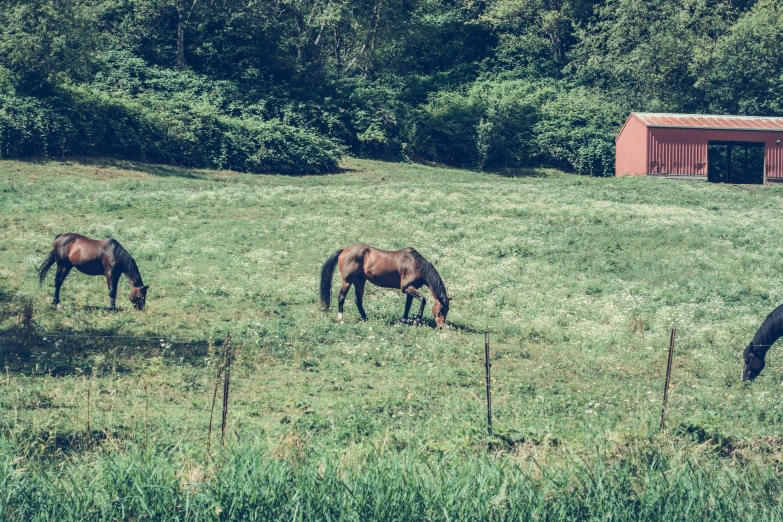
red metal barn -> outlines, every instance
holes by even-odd
[[[731,183],[765,183],[769,181],[783,181],[783,117],[718,116],[650,113],[630,113],[616,140],[616,176],[631,175],[650,175]]]

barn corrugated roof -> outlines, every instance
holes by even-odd
[[[632,113],[644,124],[649,127],[680,128],[705,129],[746,130],[771,131],[783,131],[783,117],[736,116],[728,115],[705,115],[658,113],[641,113]]]

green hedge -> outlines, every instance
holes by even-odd
[[[221,114],[209,105],[190,105],[184,101],[161,102],[97,91],[87,87],[58,90],[54,96],[39,98],[0,94],[0,158],[44,157],[61,158],[72,156],[103,156],[123,159],[174,164],[193,167],[229,169],[258,173],[310,174],[336,171],[343,150],[340,145],[311,131],[291,126],[274,119],[266,121],[257,116],[233,117]]]
[[[468,90],[439,92],[431,96],[420,112],[420,117],[415,130],[412,149],[417,156],[448,164],[472,168],[489,169],[511,167],[551,166],[586,174],[602,176],[614,174],[614,138],[628,112],[624,107],[610,102],[599,92],[581,88],[569,88],[556,82],[535,83],[523,80],[475,82]]]

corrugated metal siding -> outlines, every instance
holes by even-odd
[[[684,133],[680,130],[648,128],[648,142],[649,158],[647,172],[654,174],[687,175],[694,175],[703,176],[707,174],[706,164],[707,158],[707,151],[706,142],[695,138],[696,131],[691,131]]]
[[[767,142],[765,158],[766,179],[783,179],[783,144],[775,142],[779,139],[783,142],[783,137],[781,133],[777,133],[775,139]]]
[[[648,158],[647,173],[657,174],[707,176],[707,141],[737,141],[762,142],[766,143],[765,161],[766,175],[768,179],[783,179],[783,144],[778,144],[777,140],[783,141],[783,132],[690,129],[674,128],[648,128]]]

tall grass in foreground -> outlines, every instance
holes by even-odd
[[[781,520],[783,515],[780,497],[783,479],[770,468],[716,457],[695,447],[666,446],[662,452],[651,442],[620,450],[599,449],[591,458],[567,456],[552,466],[506,454],[482,454],[426,457],[412,450],[385,453],[374,450],[299,458],[247,445],[227,449],[207,468],[178,459],[175,450],[153,449],[145,453],[135,446],[126,451],[89,453],[75,459],[38,464],[24,462],[6,440],[0,448],[0,519],[8,520],[472,520]]]

